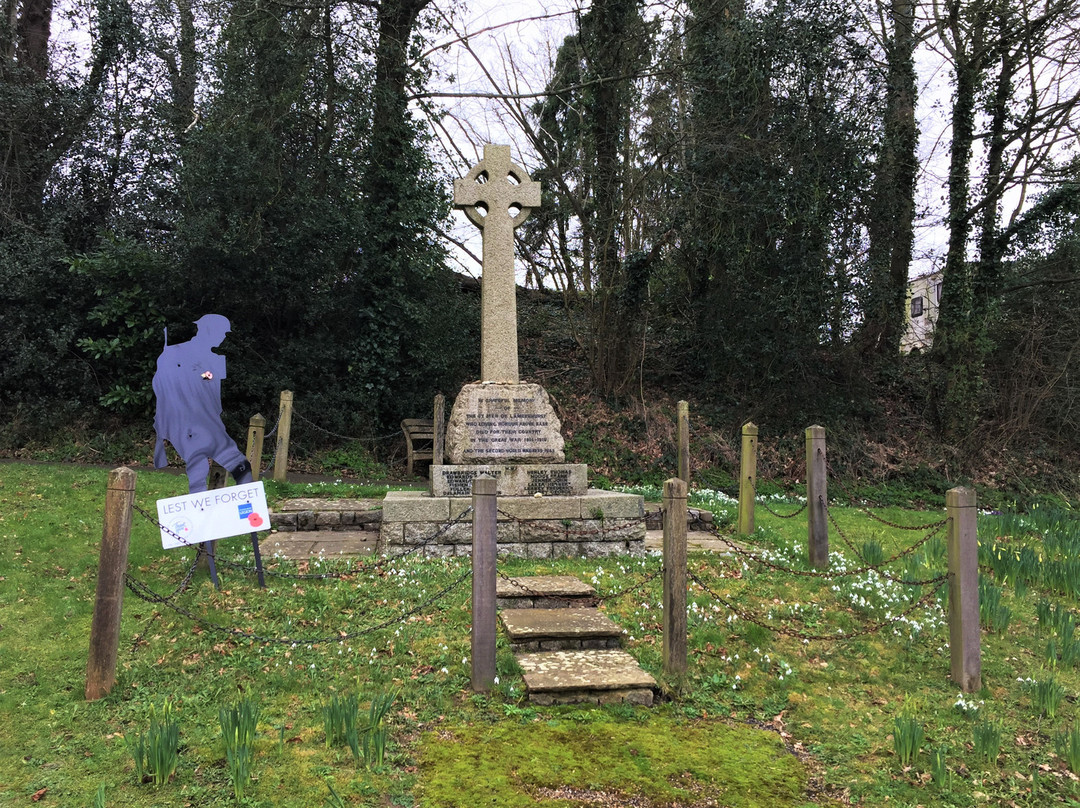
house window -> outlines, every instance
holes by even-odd
[[[921,317],[923,313],[923,296],[914,296],[911,301],[910,317],[915,318]]]
[[[941,298],[942,286],[942,282],[938,282],[935,286],[935,301],[940,305]]]

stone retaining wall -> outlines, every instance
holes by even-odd
[[[499,531],[500,553],[503,545],[551,544],[550,555],[538,546],[527,550],[528,557],[561,557],[582,554],[581,544],[594,545],[587,534],[595,534],[603,528],[606,537],[603,542],[637,542],[639,538],[633,529],[641,517],[636,515],[629,518],[582,519],[580,502],[573,516],[557,519],[533,519],[510,525],[500,518]],[[382,500],[370,500],[309,498],[288,501],[271,514],[271,528],[282,533],[302,531],[370,532],[381,533],[383,520]],[[466,498],[436,498],[447,501],[447,517],[439,522],[435,519],[397,519],[410,526],[407,533],[403,528],[401,544],[417,544],[449,519],[449,502],[456,504],[460,514],[472,501]],[[626,507],[607,499],[612,492],[595,492],[587,504],[587,514],[603,513],[606,518],[621,513]],[[713,525],[713,513],[691,507],[688,511],[688,531],[709,531]],[[471,544],[471,520],[465,525],[458,525],[450,529],[443,545]],[[662,529],[662,514],[657,504],[650,504],[651,510],[641,512],[645,520],[641,531]],[[525,506],[515,506],[518,510],[527,509],[536,516],[538,499],[528,498]],[[396,540],[397,528],[392,528],[391,540]],[[588,546],[585,554],[592,554],[597,548]],[[628,544],[622,552],[636,550]],[[391,506],[391,523],[395,515]],[[569,518],[573,525],[563,524]],[[557,498],[545,498],[549,503]]]
[[[378,532],[382,521],[381,500],[372,500],[307,498],[287,501],[271,514],[271,528],[280,532],[311,531],[337,531],[346,532],[365,531]]]
[[[505,497],[498,500],[497,537],[499,554],[538,559],[583,556],[591,557],[643,553],[646,533],[643,502],[640,496],[592,490],[580,497]],[[420,492],[389,492],[383,503],[383,519],[380,532],[380,545],[385,552],[392,548],[425,545],[430,556],[468,556],[472,551],[472,516],[462,516],[471,505],[471,498],[432,497]]]

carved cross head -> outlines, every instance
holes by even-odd
[[[539,206],[541,201],[541,184],[531,180],[525,170],[511,161],[510,146],[489,144],[484,146],[484,157],[466,176],[454,181],[454,207],[465,212],[470,221],[482,230],[491,225],[498,227],[505,224],[511,230],[524,222],[533,208]]]

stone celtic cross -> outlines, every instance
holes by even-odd
[[[541,196],[540,184],[531,180],[525,171],[511,161],[510,146],[489,144],[484,146],[484,157],[467,175],[454,183],[454,208],[464,211],[469,220],[482,230],[481,377],[483,381],[519,382],[513,230],[526,220],[532,208],[540,206]]]

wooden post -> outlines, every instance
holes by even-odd
[[[442,465],[445,458],[445,433],[446,425],[445,396],[440,393],[435,396],[433,418],[433,429],[434,433],[433,444],[433,453],[432,465]],[[429,470],[429,479],[433,476]]]
[[[978,552],[976,494],[974,490],[958,486],[946,492],[946,508],[949,521],[947,534],[949,583],[948,617],[950,637],[951,677],[965,693],[977,692],[981,687],[980,626],[978,578]]]
[[[280,393],[279,416],[277,430],[277,439],[275,455],[275,461],[272,479],[279,481],[286,481],[293,402],[293,392],[286,390]]]
[[[207,484],[207,490],[214,490],[222,488],[226,486],[228,475],[228,471],[214,460],[210,460],[209,465],[209,472]]]
[[[756,469],[757,463],[758,427],[751,422],[747,422],[742,428],[739,492],[738,521],[738,533],[744,535],[751,535],[755,529]]]
[[[92,619],[89,654],[86,668],[85,699],[92,702],[109,693],[114,684],[118,652],[124,585],[129,549],[136,481],[136,473],[127,467],[120,467],[110,472],[107,488],[94,611]]]
[[[216,541],[203,541],[202,546],[206,565],[215,589],[220,590],[220,583],[216,567]],[[215,461],[211,460],[208,481],[207,490],[215,490],[225,487],[227,481],[228,473],[224,468]]]
[[[488,692],[493,685],[496,672],[496,566],[497,544],[497,480],[486,475],[479,475],[473,481],[472,606],[471,658],[471,686],[475,692]]]
[[[252,482],[259,481],[261,474],[261,465],[263,450],[266,419],[260,414],[255,414],[249,422],[246,456],[251,468]],[[250,536],[259,584],[261,588],[265,588],[265,575],[259,545],[257,532],[252,532]]]
[[[665,481],[663,492],[663,634],[662,651],[664,675],[678,679],[687,671],[687,600],[686,596],[687,568],[687,485],[682,479],[675,478]]]
[[[677,405],[677,477],[686,483],[688,489],[690,485],[689,421],[688,402],[679,401]]]
[[[810,566],[819,569],[827,569],[829,565],[829,554],[827,508],[827,474],[825,428],[815,425],[806,429],[805,435],[807,508],[808,514],[808,554]]]
[[[247,445],[245,454],[252,470],[252,482],[260,479],[266,420],[261,414],[255,414],[249,421]]]

